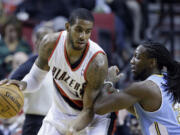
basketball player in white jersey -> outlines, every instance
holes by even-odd
[[[95,109],[93,110],[99,114],[103,114],[108,112],[115,111],[125,108],[129,108],[130,111],[137,114],[137,118],[139,119],[143,135],[180,135],[180,104],[177,103],[180,102],[180,63],[174,61],[172,57],[166,48],[162,45],[158,43],[148,41],[143,43],[138,46],[131,61],[131,66],[133,75],[135,80],[139,80],[139,82],[134,83],[128,87],[123,90],[118,92],[116,91],[112,94],[108,95],[105,93],[101,93],[94,105]],[[162,71],[163,67],[167,69],[167,73],[163,73]],[[113,78],[117,78],[115,72],[111,78],[114,83]]]
[[[88,10],[80,8],[73,11],[66,25],[66,30],[59,33],[50,34],[45,36],[41,42],[39,51],[39,55],[29,74],[24,77],[23,81],[19,82],[15,80],[11,81],[11,83],[15,83],[19,85],[21,89],[29,90],[33,90],[37,89],[49,70],[52,72],[55,92],[54,96],[54,100],[52,105],[48,113],[43,122],[43,124],[38,134],[39,135],[84,135],[107,135],[107,128],[109,123],[109,119],[104,116],[96,115],[94,117],[93,105],[96,98],[99,93],[103,83],[107,75],[108,69],[108,64],[107,57],[104,51],[97,44],[90,40],[91,32],[93,28],[94,23],[94,19],[92,14]]]

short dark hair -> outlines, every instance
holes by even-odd
[[[180,63],[174,60],[172,56],[166,47],[160,43],[152,41],[146,41],[139,44],[146,48],[148,58],[154,58],[156,59],[159,70],[162,70],[163,67],[166,67],[167,69],[167,74],[164,74],[164,76],[167,81],[168,82],[164,85],[169,94],[172,94],[172,97],[175,102],[180,102]]]
[[[75,22],[77,18],[80,19],[86,20],[90,21],[94,23],[94,18],[91,12],[88,10],[84,8],[79,8],[74,10],[73,10],[69,18],[69,20],[68,20],[71,25],[75,24]]]

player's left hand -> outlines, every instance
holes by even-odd
[[[19,87],[21,91],[22,90],[23,90],[27,87],[27,83],[23,81],[13,80],[9,79],[5,79],[0,81],[0,85],[4,85],[4,84],[8,85],[13,84]]]

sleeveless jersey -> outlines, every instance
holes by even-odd
[[[160,107],[157,111],[151,112],[146,111],[137,103],[134,105],[136,113],[137,113],[137,118],[139,119],[143,135],[180,135],[180,105],[176,104],[174,104],[172,100],[169,98],[171,97],[165,90],[163,85],[161,84],[165,84],[166,81],[164,80],[163,76],[159,75],[152,75],[146,80],[150,80],[152,81],[160,88],[162,97],[162,102]]]
[[[55,98],[58,105],[65,113],[69,113],[75,110],[79,110],[78,111],[82,110],[83,105],[82,100],[82,95],[84,91],[84,87],[86,83],[86,73],[88,66],[91,62],[97,55],[97,54],[101,53],[105,54],[105,52],[97,44],[90,40],[88,41],[87,46],[85,50],[81,60],[78,65],[74,68],[72,68],[68,59],[66,51],[66,45],[65,47],[66,42],[67,32],[63,30],[60,34],[59,38],[55,47],[49,59],[48,63],[52,72],[54,85],[56,90]],[[69,107],[69,112],[68,110]]]

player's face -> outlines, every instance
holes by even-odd
[[[69,34],[70,43],[73,49],[77,50],[81,50],[85,48],[91,35],[91,34],[93,27],[93,22],[85,20],[79,19],[77,17],[75,24],[71,25],[70,25],[68,30]]]
[[[10,24],[6,26],[5,31],[5,36],[8,37],[9,40],[16,40],[18,38],[18,34],[14,25]]]
[[[146,49],[142,46],[140,46],[142,45],[138,46],[134,53],[133,58],[132,58],[130,63],[131,65],[131,71],[133,74],[134,81],[135,80],[145,80],[150,74],[150,70],[151,72],[150,67],[151,69],[150,63],[151,65],[150,60],[151,59],[147,57]]]

